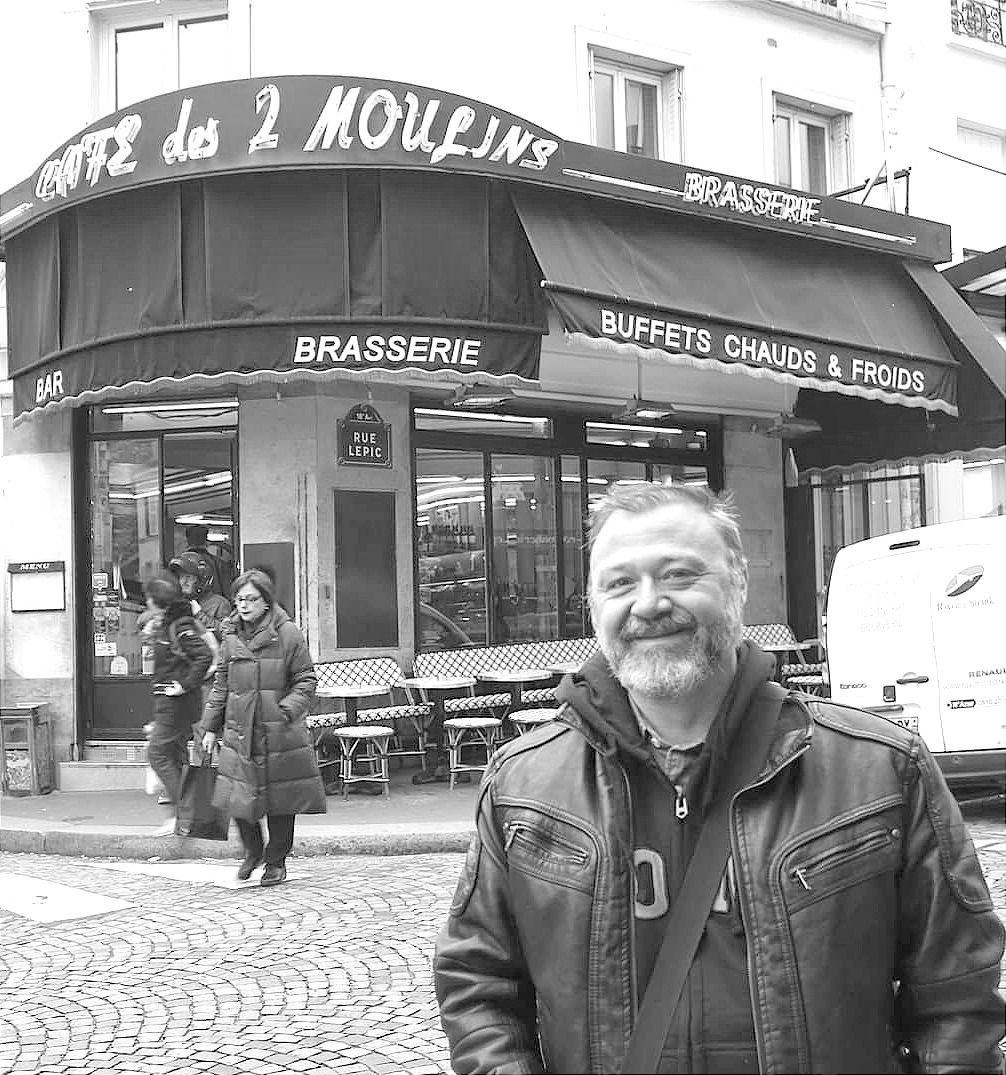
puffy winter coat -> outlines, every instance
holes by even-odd
[[[236,615],[225,622],[217,671],[198,732],[222,733],[218,775],[213,804],[233,817],[253,821],[269,814],[326,813],[326,799],[311,738],[305,720],[317,683],[311,656],[301,632],[281,608],[273,608],[248,634]]]
[[[762,1073],[998,1072],[1004,1006],[997,992],[1004,936],[957,804],[919,737],[875,715],[793,694],[782,706],[775,737],[758,778],[734,796],[729,833],[745,937],[759,1068]],[[480,788],[476,833],[434,959],[435,986],[457,1073],[617,1072],[636,1019],[632,791],[617,743],[593,712],[567,704],[554,724],[519,739],[495,755]]]

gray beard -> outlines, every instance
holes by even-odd
[[[611,642],[599,639],[599,646],[607,659],[615,677],[628,692],[671,698],[689,693],[713,676],[727,654],[740,643],[740,617],[731,609],[718,623],[710,627],[700,626],[692,636],[692,644],[685,653],[675,653],[653,645],[639,650],[620,637]]]

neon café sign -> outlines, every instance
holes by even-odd
[[[0,221],[8,235],[64,206],[93,197],[176,178],[284,168],[373,166],[441,169],[515,178],[695,213],[703,213],[801,232],[816,231],[847,243],[904,250],[945,261],[946,228],[927,233],[925,222],[852,204],[667,162],[654,162],[561,139],[520,117],[470,98],[396,82],[314,75],[297,75],[209,84],[151,98],[96,122],[54,153],[31,177],[0,198]]]

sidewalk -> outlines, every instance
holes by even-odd
[[[137,790],[117,791],[59,792],[38,796],[3,796],[0,800],[0,851],[61,854],[70,856],[173,860],[178,859],[241,858],[241,847],[233,825],[229,842],[224,842],[156,835],[156,831],[170,815],[170,808],[157,805],[155,798]],[[400,854],[455,851],[464,852],[473,831],[478,781],[450,790],[446,782],[414,786],[410,780],[415,769],[407,768],[392,771],[390,797],[369,796],[353,788],[347,800],[340,795],[328,795],[326,815],[304,815],[297,818],[294,854],[309,855],[344,854]]]
[[[137,790],[120,791],[58,792],[40,796],[0,796],[0,851],[61,854],[71,856],[159,860],[241,858],[241,847],[233,825],[228,843],[155,834],[170,814],[169,808],[156,805],[155,798]],[[390,797],[369,796],[352,790],[347,800],[340,795],[328,795],[326,815],[304,815],[297,818],[294,854],[309,855],[346,854],[399,854],[466,851],[473,830],[478,781],[450,790],[446,782],[415,786],[410,782],[414,767],[392,771]],[[961,805],[976,848],[1006,856],[1006,822],[1002,810],[1002,796]]]

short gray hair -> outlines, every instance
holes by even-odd
[[[669,482],[640,482],[614,486],[591,506],[588,533],[588,547],[593,548],[602,529],[615,512],[623,511],[635,514],[644,514],[669,505],[682,505],[694,507],[708,517],[727,548],[730,572],[739,591],[746,596],[748,579],[747,559],[744,554],[737,511],[732,493],[726,492],[717,494],[704,485]]]

